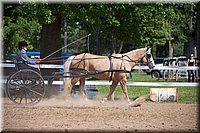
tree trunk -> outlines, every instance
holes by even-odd
[[[55,57],[61,57],[61,52],[63,51],[60,51],[52,55],[50,55],[54,52],[62,47],[61,38],[61,16],[58,14],[56,14],[55,17],[55,21],[53,23],[49,24],[45,24],[42,26],[40,50],[41,56],[40,58],[42,59],[48,56],[50,57],[45,59],[49,59]],[[41,69],[41,72],[42,76],[50,76],[55,72],[59,71],[59,70],[55,68],[56,69]],[[44,62],[45,60],[41,63],[44,64],[61,64],[61,61],[55,61],[51,60],[50,62]],[[51,87],[48,88],[48,94],[46,95],[50,96],[54,93]],[[52,80],[49,80],[48,78],[48,84],[51,84]]]
[[[168,54],[170,55],[168,55],[171,59],[173,56],[173,50],[171,44],[171,34],[172,33],[168,32],[168,39],[169,37],[168,43],[168,47],[169,51],[168,49],[169,53]]]
[[[112,36],[112,41],[111,39],[112,43],[112,53],[115,54],[116,54],[116,38],[114,38],[113,34]]]
[[[196,34],[197,42],[196,48],[197,50],[197,58],[200,59],[200,2],[198,2],[197,5],[197,30],[196,28],[197,34],[196,32],[197,36]]]
[[[41,58],[45,58],[47,56],[51,54],[62,47],[61,38],[61,15],[59,14],[55,14],[55,21],[53,23],[49,24],[45,24],[42,26],[41,39],[41,43],[40,48]],[[62,51],[60,51],[56,53],[49,57],[49,58],[56,57],[60,57]],[[52,62],[55,64],[59,64],[61,62]]]
[[[121,53],[123,46],[123,41],[120,42],[120,46],[118,52],[119,53]]]
[[[98,54],[102,53],[100,51],[100,38],[99,40],[100,36],[100,32],[98,27],[96,30],[96,40],[95,38],[96,44],[96,51],[97,49],[96,54],[100,55]]]

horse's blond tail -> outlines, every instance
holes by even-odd
[[[70,72],[69,74],[70,70],[70,66],[72,61],[75,56],[70,56],[66,61],[64,64],[64,76],[66,76],[64,79],[63,86],[64,84],[64,91],[67,97],[71,95],[71,91],[73,86],[72,85],[72,81],[71,83],[72,78],[67,76],[70,76]]]

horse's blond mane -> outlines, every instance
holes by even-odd
[[[137,51],[147,49],[145,48],[141,48],[137,49],[130,51],[126,53],[123,53],[123,55],[129,54]]]

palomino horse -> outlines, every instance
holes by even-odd
[[[108,80],[112,81],[112,85],[110,87],[110,91],[109,93],[104,100],[110,99],[110,98],[119,82],[128,102],[130,103],[130,101],[127,90],[126,85],[128,73],[126,72],[131,72],[131,69],[138,63],[142,63],[146,64],[151,70],[154,66],[154,61],[151,54],[151,49],[149,48],[142,48],[140,49],[135,50],[122,54],[114,54],[111,56],[102,56],[86,53],[81,54],[73,56],[70,56],[67,60],[64,65],[64,76],[69,77],[64,79],[64,87],[65,93],[69,96],[71,95],[71,91],[73,86],[79,81],[80,85],[80,93],[84,96],[85,96],[84,91],[85,80],[85,76],[79,76],[82,75],[87,75],[87,74],[98,79]],[[71,78],[69,78],[70,76],[71,74]]]

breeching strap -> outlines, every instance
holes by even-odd
[[[113,68],[112,57],[110,56],[108,56],[110,64],[110,70],[113,70]],[[112,80],[113,72],[114,71],[111,71],[111,73],[110,77],[109,82]]]

